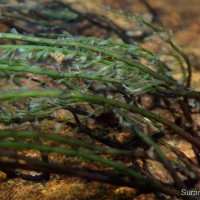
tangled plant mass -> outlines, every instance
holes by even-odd
[[[169,44],[173,51],[167,54],[179,64],[182,71],[182,77],[178,81],[173,78],[173,72],[165,61],[161,59],[164,53],[158,53],[143,47],[138,43],[130,44],[92,37],[68,35],[60,35],[56,38],[46,35],[42,37],[16,33],[0,33],[0,38],[11,43],[0,45],[1,53],[0,67],[1,85],[0,97],[1,105],[0,121],[6,128],[0,132],[0,153],[2,158],[5,157],[9,160],[0,159],[0,169],[7,174],[8,178],[19,177],[26,179],[32,179],[31,175],[27,175],[20,172],[15,173],[17,169],[26,169],[38,171],[42,173],[35,176],[38,180],[49,179],[51,173],[74,175],[91,180],[135,188],[144,193],[162,193],[173,196],[180,196],[180,190],[193,188],[197,185],[199,178],[199,157],[200,143],[196,128],[193,124],[191,114],[194,109],[189,105],[189,101],[194,100],[198,105],[200,97],[200,93],[191,89],[190,85],[192,72],[189,60],[182,50],[175,45],[164,31],[143,20],[139,15],[133,16],[123,12],[124,17],[133,18],[153,30],[156,35],[161,36],[163,43]],[[79,157],[86,160],[98,163],[104,167],[101,171],[89,168],[66,166],[47,159],[50,153],[61,154],[74,157]],[[189,158],[179,150],[165,142],[164,138],[171,134],[175,134],[192,145],[196,158],[196,163]],[[148,168],[148,160],[161,162],[174,181],[166,183],[156,179]],[[58,129],[58,134],[49,130],[45,132],[40,131],[40,123],[44,120],[53,121]],[[17,152],[31,149],[40,151],[42,160],[23,155]],[[173,119],[165,119],[153,110],[157,107],[161,107],[171,114]],[[75,131],[73,136],[59,134],[59,127],[67,125]],[[161,145],[166,147],[176,156],[177,160],[170,160],[161,149]],[[62,119],[58,118],[56,113],[64,109],[67,115]],[[147,96],[152,103],[146,107],[142,101]],[[20,128],[23,123],[29,123],[30,127]],[[177,103],[180,107],[181,112],[176,109]],[[14,149],[13,153],[4,150]],[[10,158],[18,159],[15,163]],[[57,145],[51,145],[54,141]],[[138,164],[138,170],[134,166]],[[24,163],[18,162],[23,159]]]

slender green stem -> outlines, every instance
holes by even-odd
[[[117,162],[111,161],[100,157],[95,155],[90,151],[91,152],[85,151],[81,151],[81,152],[73,150],[65,149],[57,147],[48,146],[35,144],[15,142],[1,141],[0,142],[0,148],[7,149],[15,148],[18,149],[33,149],[46,152],[53,152],[55,153],[67,155],[75,157],[80,157],[85,159],[103,164],[103,165],[112,167],[132,177],[142,181],[146,181],[146,178],[145,178],[140,174],[131,169],[130,169],[123,165]]]
[[[169,36],[164,33],[162,29],[157,28],[151,24],[150,24],[143,19],[141,19],[142,23],[146,25],[146,26],[150,28],[157,33],[159,33],[164,41],[168,43],[184,60],[187,65],[187,69],[188,75],[186,85],[186,87],[190,87],[191,82],[192,74],[191,64],[189,59],[187,55],[179,48],[172,42]],[[165,36],[162,37],[162,32]]]
[[[96,75],[89,75],[82,73],[74,74],[76,73],[63,73],[52,71],[43,70],[39,68],[34,68],[28,67],[25,65],[21,66],[15,65],[10,66],[5,64],[0,64],[0,70],[7,71],[23,72],[27,72],[35,74],[45,75],[55,79],[60,79],[67,78],[65,79],[74,78],[88,80],[96,80],[104,82],[112,83],[121,85],[125,84],[126,86],[130,86],[134,88],[138,88],[138,84],[139,83],[135,83],[121,79],[112,78],[108,77],[104,77]],[[145,89],[144,90],[152,87],[160,85],[164,85],[164,83],[162,82],[154,82],[156,83],[151,82],[153,83],[148,83],[144,86],[139,86],[141,89],[141,90]]]
[[[60,102],[64,103],[66,99],[69,104],[68,100],[71,100],[70,103],[75,102],[88,102],[101,105],[111,105],[119,108],[123,108],[135,113],[141,114],[141,115],[150,119],[153,119],[163,124],[171,129],[175,131],[175,133],[187,140],[187,141],[192,143],[196,148],[200,150],[200,142],[186,132],[181,128],[174,124],[168,120],[161,117],[147,110],[139,108],[133,105],[129,105],[125,103],[116,100],[105,98],[103,97],[90,95],[77,92],[73,92],[68,94],[65,94],[64,92],[53,90],[48,90],[44,91],[20,91],[11,92],[0,94],[0,100],[7,100],[15,98],[32,97],[46,96],[51,97],[62,97],[63,100]]]
[[[51,89],[49,89],[47,90],[40,91],[34,90],[25,90],[27,91],[22,90],[18,90],[10,91],[6,93],[1,93],[0,96],[0,100],[9,100],[17,98],[21,98],[36,97],[50,97],[52,98],[57,97],[62,95],[62,92],[60,90],[54,89],[55,90]]]
[[[76,139],[66,136],[61,136],[56,134],[50,133],[52,134],[46,134],[38,132],[30,131],[6,131],[6,130],[0,132],[0,139],[9,138],[7,137],[22,138],[40,138],[45,140],[56,141],[65,144],[77,146],[81,147],[95,151],[95,153],[99,152],[100,153],[105,153],[116,156],[116,155],[120,155],[135,156],[140,155],[144,156],[141,152],[125,150],[120,150],[112,148],[106,148],[95,145],[92,143]]]

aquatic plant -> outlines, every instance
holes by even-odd
[[[35,36],[16,33],[0,33],[0,38],[6,43],[0,45],[0,66],[1,88],[0,97],[1,105],[0,122],[6,127],[0,131],[0,153],[2,158],[0,162],[0,169],[8,174],[8,178],[19,177],[31,179],[34,177],[15,171],[17,169],[26,169],[35,170],[44,173],[34,176],[36,180],[49,179],[51,173],[74,175],[93,180],[109,183],[116,185],[133,187],[144,193],[162,193],[173,196],[180,196],[180,189],[189,189],[195,187],[199,179],[199,160],[200,142],[191,116],[192,110],[199,109],[191,106],[191,100],[198,104],[200,99],[200,93],[190,89],[192,71],[190,61],[183,51],[172,42],[170,37],[162,28],[158,28],[147,22],[138,15],[134,16],[123,11],[123,16],[141,23],[151,29],[156,37],[163,39],[163,47],[167,43],[171,49],[167,52],[158,52],[145,48],[140,43],[131,43],[117,42],[110,39],[59,34],[56,39],[55,35]],[[47,155],[51,153],[60,154],[76,157],[97,163],[104,166],[101,170],[95,170],[91,168],[76,167],[63,165],[50,160]],[[165,138],[173,134],[186,141],[192,145],[197,162],[193,161],[180,151],[166,142]],[[161,162],[173,180],[166,183],[157,179],[148,168],[148,160]],[[182,77],[178,80],[173,77],[173,71],[162,57],[167,56],[173,59],[172,64],[176,62],[182,71]],[[18,152],[31,149],[41,151],[42,160],[25,156]],[[167,119],[155,112],[155,108],[162,108],[171,114],[172,119]],[[41,123],[45,120],[53,122],[54,129],[41,130]],[[73,135],[66,133],[60,136],[59,131],[65,125],[72,127]],[[177,159],[173,160],[167,157],[161,147],[162,145],[173,153]],[[64,118],[60,119],[57,114],[62,110],[66,111]],[[146,97],[152,102],[144,106],[143,101]],[[48,13],[49,18],[55,17],[56,11],[53,16]],[[144,166],[140,166],[138,160],[142,161]],[[66,17],[61,14],[60,20]],[[75,13],[72,19],[76,19]],[[11,158],[18,160],[13,162]],[[24,163],[18,162],[23,159]]]

